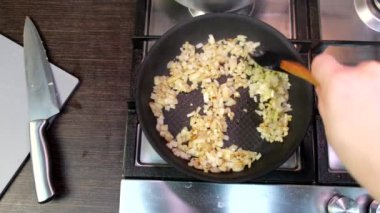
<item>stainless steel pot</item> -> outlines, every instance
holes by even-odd
[[[237,10],[249,5],[250,4],[251,4],[256,0],[174,0],[177,2],[187,7],[198,10],[206,12],[229,12]]]

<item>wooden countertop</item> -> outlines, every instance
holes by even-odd
[[[122,163],[126,116],[126,100],[129,96],[129,89],[132,49],[131,37],[134,31],[135,0],[44,0],[2,0],[0,4],[0,33],[21,44],[25,16],[30,16],[39,29],[44,41],[50,60],[57,65],[80,79],[80,85],[55,121],[49,132],[50,150],[52,156],[53,176],[54,183],[57,193],[57,198],[43,205],[37,203],[30,159],[26,164],[0,201],[0,212],[109,212],[118,212],[119,202],[119,190],[122,171]]]

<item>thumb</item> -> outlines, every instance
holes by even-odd
[[[321,85],[319,85],[323,87],[331,78],[333,73],[338,72],[338,71],[343,65],[336,61],[336,59],[332,56],[326,53],[323,53],[314,58],[313,62],[312,63],[312,74]]]

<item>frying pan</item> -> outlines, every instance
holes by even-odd
[[[252,17],[221,13],[201,16],[176,26],[163,35],[152,47],[139,68],[136,99],[136,106],[139,122],[151,145],[164,160],[182,172],[202,180],[217,182],[241,182],[254,179],[267,173],[277,168],[289,158],[297,148],[305,135],[312,115],[313,97],[313,89],[311,85],[296,77],[289,75],[291,86],[289,93],[289,101],[293,110],[289,113],[294,117],[289,124],[289,133],[284,139],[284,143],[269,143],[262,140],[256,128],[262,120],[255,112],[257,106],[244,90],[240,90],[241,96],[232,110],[236,113],[233,121],[228,123],[228,134],[231,139],[224,144],[227,146],[233,143],[240,147],[262,153],[261,159],[253,163],[251,168],[246,168],[240,172],[216,173],[205,173],[187,165],[188,161],[176,157],[166,145],[165,139],[161,137],[156,129],[156,120],[149,106],[150,98],[154,85],[153,78],[158,75],[168,75],[167,63],[180,53],[180,47],[187,41],[194,45],[200,42],[206,43],[209,34],[213,34],[216,40],[227,38],[233,38],[239,35],[245,35],[249,40],[261,42],[260,48],[278,53],[287,59],[294,60],[302,63],[301,57],[292,44],[280,33],[270,26]],[[175,136],[184,126],[188,125],[189,121],[186,115],[197,107],[202,105],[202,94],[198,91],[178,95],[178,104],[175,109],[165,113],[165,122],[169,127],[169,131]],[[246,109],[249,111],[245,112],[241,109]]]

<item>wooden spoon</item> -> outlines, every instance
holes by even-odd
[[[285,60],[280,58],[279,54],[269,51],[258,51],[250,55],[260,66],[275,70],[281,70],[300,78],[310,83],[316,87],[320,85],[319,84],[318,81],[314,78],[309,70],[303,65],[301,63],[289,60]]]

